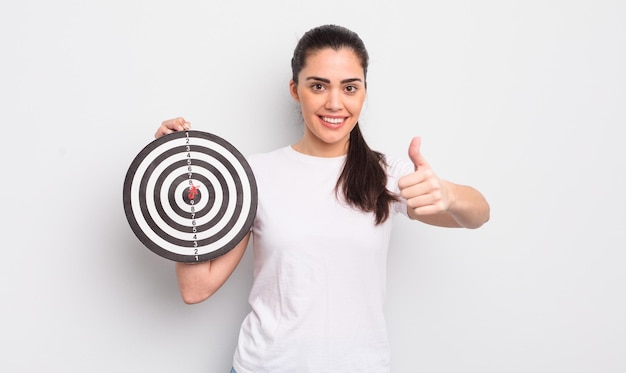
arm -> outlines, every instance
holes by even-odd
[[[445,227],[461,227],[474,229],[480,227],[490,219],[490,207],[483,195],[477,190],[469,186],[456,184],[439,178],[433,171],[420,152],[420,138],[414,138],[408,151],[409,155],[415,166],[415,171],[400,178],[398,183],[402,197],[406,199],[409,217],[428,224]]]
[[[239,244],[227,253],[211,261],[196,264],[176,263],[176,275],[180,293],[184,302],[188,304],[193,304],[201,302],[207,299],[217,291],[226,281],[230,276],[240,261],[248,244],[249,238],[251,233],[249,232]]]

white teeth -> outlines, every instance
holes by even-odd
[[[332,124],[338,124],[344,121],[343,120],[342,118],[333,118],[323,117],[325,118],[321,118],[325,121]]]

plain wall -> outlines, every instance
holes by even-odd
[[[626,3],[622,1],[392,1],[124,1],[34,1],[4,2],[0,7],[0,110],[3,129],[0,152],[3,180],[0,184],[2,268],[0,272],[1,319],[0,324],[0,372],[178,372],[217,373],[229,371],[240,324],[248,310],[247,295],[251,281],[251,250],[223,288],[210,300],[190,307],[179,299],[173,263],[154,254],[139,243],[125,219],[121,186],[130,163],[165,119],[183,115],[196,129],[212,132],[230,141],[246,155],[276,148],[296,141],[303,129],[297,108],[288,93],[291,54],[299,37],[312,26],[336,22],[360,33],[371,54],[367,103],[361,121],[365,137],[372,147],[389,154],[405,157],[411,137],[421,135],[423,154],[440,177],[479,188],[491,203],[492,220],[476,231],[436,228],[397,218],[389,256],[387,313],[394,373],[477,372],[485,373],[626,372],[626,197],[624,130],[626,117]]]

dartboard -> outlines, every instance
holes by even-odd
[[[139,240],[151,251],[165,258],[178,262],[204,262],[225,254],[237,245],[250,230],[256,213],[257,203],[257,188],[253,173],[244,156],[231,144],[222,138],[210,133],[190,130],[171,133],[154,140],[141,150],[132,162],[126,174],[123,189],[123,202],[128,223]]]

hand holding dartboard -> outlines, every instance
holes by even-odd
[[[133,232],[148,249],[165,258],[179,262],[201,262],[211,260],[228,252],[240,242],[251,228],[257,209],[257,187],[251,168],[241,153],[232,145],[218,136],[205,132],[188,130],[172,133],[161,137],[148,144],[135,158],[127,171],[123,191],[123,199],[126,216]]]

